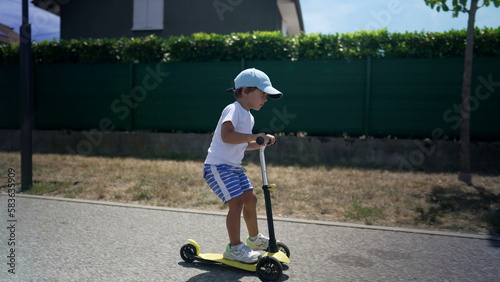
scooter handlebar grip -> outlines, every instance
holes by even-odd
[[[256,138],[256,143],[260,145],[263,145],[265,140],[262,136],[260,136]],[[271,142],[271,138],[270,140],[269,138],[268,145],[270,145],[272,141]]]

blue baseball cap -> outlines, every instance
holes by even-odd
[[[262,91],[268,94],[269,98],[276,100],[280,99],[283,95],[281,92],[273,87],[269,78],[265,73],[257,69],[253,68],[250,68],[245,70],[238,74],[234,81],[235,85],[235,89],[243,87],[256,87]]]

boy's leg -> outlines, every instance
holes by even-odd
[[[252,189],[243,193],[244,201],[243,213],[249,234],[246,241],[246,245],[250,246],[254,251],[259,250],[266,250],[269,245],[269,238],[261,234],[260,234],[258,226],[256,209],[257,197]]]
[[[256,208],[257,198],[253,190],[246,190],[241,196],[231,199],[228,203],[229,211],[226,219],[226,223],[231,246],[234,246],[241,243],[240,238],[241,215],[242,209],[244,218],[250,237],[258,236],[259,232]]]
[[[240,232],[241,218],[241,214],[243,207],[243,197],[241,196],[232,199],[227,202],[229,209],[226,219],[226,224],[231,246],[235,246],[241,243]]]
[[[258,236],[259,232],[256,208],[257,201],[257,197],[253,190],[247,190],[241,196],[243,204],[243,215],[249,234],[250,237]]]
[[[223,257],[230,260],[234,260],[246,263],[256,263],[261,256],[261,253],[254,251],[248,246],[244,244],[240,241],[240,228],[241,214],[243,207],[243,199],[242,195],[232,199],[227,202],[229,207],[229,211],[226,220],[227,228],[230,240],[230,244],[226,247],[226,251],[223,253]]]

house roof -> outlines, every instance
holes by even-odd
[[[19,42],[19,36],[15,31],[14,33],[13,28],[10,27],[0,23],[0,42],[4,43]]]
[[[300,0],[277,0],[278,7],[287,30],[288,35],[298,35],[304,30],[304,26],[303,21],[300,4]]]
[[[60,6],[59,2],[61,2],[61,0],[32,0],[31,2],[36,6],[52,13],[58,15],[60,15]]]

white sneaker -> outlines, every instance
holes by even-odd
[[[251,264],[252,263],[256,263],[259,259],[261,255],[261,253],[254,251],[249,247],[242,243],[239,244],[233,247],[230,246],[230,244],[227,245],[226,250],[223,255],[223,257],[230,260],[234,260],[242,262]]]
[[[256,236],[258,237],[254,240],[253,240],[249,237],[247,237],[247,241],[246,242],[247,246],[248,246],[254,250],[267,250],[269,246],[269,238],[260,233]]]

